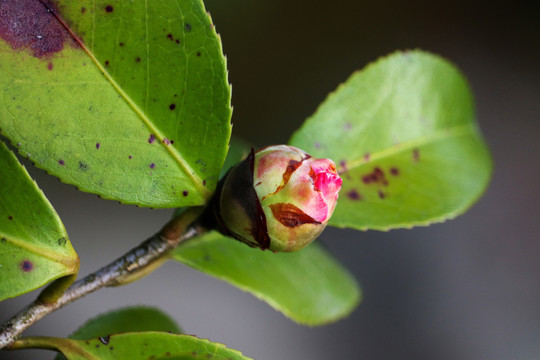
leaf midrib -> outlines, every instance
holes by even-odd
[[[473,124],[465,124],[449,128],[444,128],[424,136],[403,142],[398,145],[395,145],[383,150],[370,154],[369,160],[367,162],[363,157],[347,161],[346,170],[340,169],[342,170],[337,172],[344,174],[354,169],[374,162],[381,159],[395,155],[402,152],[416,148],[419,148],[442,139],[470,135],[474,129]]]
[[[165,137],[158,128],[154,126],[150,120],[142,110],[122,89],[119,85],[100,63],[90,50],[84,43],[73,31],[54,11],[53,14],[60,23],[70,34],[73,38],[81,47],[98,69],[118,93],[134,111],[138,115],[141,120],[155,136],[159,143],[168,151],[179,166],[190,179],[202,196],[207,199],[210,195],[210,191],[203,185],[202,179],[195,175],[195,172],[183,158],[178,150],[173,146],[166,146],[163,142]]]
[[[76,256],[75,258],[58,254],[53,251],[31,244],[26,241],[21,240],[10,235],[0,232],[0,238],[5,239],[17,247],[28,251],[37,255],[62,264],[71,269],[75,268],[78,261]]]

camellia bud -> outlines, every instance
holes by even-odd
[[[257,152],[251,151],[249,156],[230,170],[220,184],[212,206],[218,229],[226,235],[231,236],[251,246],[274,251],[293,251],[308,245],[322,232],[334,210],[342,181],[336,171],[335,165],[330,159],[317,159],[295,147],[283,145],[265,147]]]

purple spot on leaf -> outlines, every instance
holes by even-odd
[[[390,171],[391,175],[396,176],[398,176],[400,173],[399,169],[395,167],[391,167],[393,168],[390,168]]]
[[[53,63],[51,62],[49,62],[47,66],[47,67],[49,71],[53,70]]]
[[[153,163],[152,163],[148,166],[152,169],[156,168],[155,167],[155,164]]]
[[[370,161],[370,153],[366,153],[364,156],[364,160],[367,162],[368,161]]]
[[[388,186],[388,182],[383,171],[378,167],[375,167],[372,172],[362,176],[362,182],[367,185],[372,184],[376,184],[381,185]]]
[[[134,157],[131,155],[130,154],[128,158],[131,159]]]
[[[419,149],[415,148],[414,150],[413,148],[413,159],[415,162],[419,161],[420,158],[420,154]]]
[[[380,190],[378,191],[378,195],[380,199],[384,199],[386,196],[386,194]]]
[[[33,270],[33,264],[31,261],[27,260],[23,260],[20,264],[20,266],[21,270],[25,272],[29,272]]]
[[[151,134],[148,139],[148,143],[152,144],[153,143],[155,142],[155,138],[156,139],[154,134]]]
[[[30,49],[33,56],[40,58],[46,57],[60,51],[64,48],[64,42],[69,39],[74,39],[71,35],[57,18],[58,11],[52,1],[13,1],[0,1],[0,37],[11,46],[12,49],[17,50],[24,48]],[[76,41],[70,42],[76,47]]]
[[[114,12],[113,11],[114,9],[112,5],[108,5],[105,7],[105,11],[108,13]]]
[[[169,108],[170,110],[174,110],[176,106],[174,103],[172,104],[170,104]]]
[[[171,143],[169,139],[165,138],[164,137],[163,142],[164,144],[169,145],[171,144],[169,143]]]
[[[65,166],[65,164],[64,160],[60,159],[59,161],[58,159],[58,163],[63,166],[64,164]]]
[[[354,201],[361,200],[362,198],[360,194],[354,189],[353,189],[346,193],[348,198]]]
[[[182,192],[183,196],[188,196],[188,192],[189,191],[185,190]]]
[[[100,149],[100,145],[101,146],[99,142],[97,143],[96,143],[95,147],[96,145],[96,149]]]

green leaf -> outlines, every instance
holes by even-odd
[[[318,157],[328,157],[336,161],[343,183],[339,201],[330,222],[333,226],[384,230],[443,221],[461,214],[477,200],[487,187],[492,169],[490,155],[475,122],[472,95],[464,77],[452,64],[437,56],[420,51],[397,52],[381,59],[353,75],[323,102],[316,112],[292,137],[290,143]]]
[[[67,236],[65,229],[58,216],[42,192],[13,154],[0,139],[0,300],[17,296],[31,291],[51,281],[71,274],[74,280],[79,268],[79,260]]]
[[[19,2],[13,0],[0,3],[3,15],[0,24],[0,129],[20,151],[39,167],[82,190],[125,203],[154,207],[172,207],[204,204],[215,188],[226,153],[231,128],[230,88],[219,38],[201,0],[155,1],[136,0],[131,2],[67,0],[55,1],[58,7],[48,9],[38,0]],[[9,32],[15,22],[18,31]]]
[[[181,331],[177,324],[168,316],[156,308],[136,306],[134,307],[128,307],[108,312],[100,315],[88,321],[68,337],[71,339],[83,340],[102,337],[106,342],[107,337],[114,334],[129,332],[158,331],[176,333],[180,333]],[[56,360],[65,359],[60,353],[56,358]]]
[[[98,316],[88,321],[72,334],[68,338],[75,339],[87,339],[114,334],[128,332],[155,331],[178,333],[182,332],[177,324],[167,315],[155,308],[138,306],[124,308],[108,312]]]
[[[321,325],[335,321],[348,315],[360,301],[360,291],[354,278],[318,244],[313,244],[300,251],[288,253],[274,253],[251,248],[235,240],[223,236],[215,231],[180,245],[173,253],[174,258],[196,269],[225,281],[256,296],[295,321],[307,325]]]
[[[68,360],[114,360],[118,359],[143,360],[164,358],[185,359],[245,360],[249,359],[237,351],[229,349],[223,345],[189,335],[181,335],[158,332],[141,332],[137,333],[128,333],[113,335],[104,338],[80,340],[46,337],[38,337],[21,339],[11,348],[35,348],[54,349],[62,352]]]

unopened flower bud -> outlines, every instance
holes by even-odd
[[[246,159],[232,168],[221,182],[212,205],[218,228],[222,233],[235,238],[251,246],[274,251],[293,251],[308,245],[322,232],[334,210],[342,181],[336,171],[335,165],[330,159],[317,159],[295,147],[283,145],[265,147],[257,152],[252,151]]]

